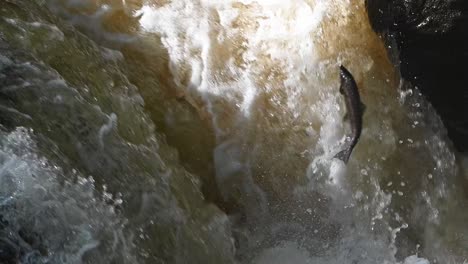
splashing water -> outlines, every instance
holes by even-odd
[[[369,25],[363,1],[330,1],[312,0],[276,1],[212,0],[94,1],[51,0],[45,4],[40,1],[7,0],[2,8],[0,47],[1,122],[5,127],[1,142],[8,142],[21,135],[28,138],[3,147],[6,171],[19,170],[13,181],[40,186],[48,199],[32,196],[35,187],[2,187],[2,197],[13,197],[14,203],[27,204],[24,210],[6,206],[0,215],[12,219],[9,228],[18,233],[8,241],[24,240],[18,232],[26,224],[44,241],[27,248],[39,259],[59,264],[64,257],[71,263],[85,262],[95,257],[96,264],[117,260],[126,263],[390,263],[414,264],[437,263],[461,263],[468,258],[467,200],[463,187],[467,179],[465,160],[452,150],[439,117],[418,91],[399,78],[382,42]],[[340,149],[349,128],[343,117],[346,111],[339,90],[338,67],[342,63],[353,73],[366,107],[362,136],[347,166],[332,157]],[[60,225],[58,234],[51,233],[54,225],[24,223],[32,212],[44,210],[53,210]],[[64,170],[36,165],[41,159],[83,172],[72,176]],[[121,193],[122,201],[117,207],[95,197],[103,192],[105,196]],[[25,154],[16,153],[20,144],[34,147]],[[61,211],[64,201],[73,201],[69,214]],[[32,127],[37,139],[24,129],[11,130],[17,126]],[[66,244],[61,243],[69,230],[76,232]],[[91,174],[96,182],[81,177]],[[38,179],[32,171],[40,171]],[[102,190],[93,186],[109,186]]]
[[[120,259],[125,263],[135,261],[131,253],[132,241],[123,234],[126,221],[116,213],[115,206],[121,204],[119,199],[112,199],[112,195],[101,198],[95,196],[94,180],[76,175],[75,182],[64,181],[60,178],[63,173],[61,169],[44,158],[36,155],[37,148],[31,136],[31,132],[23,128],[19,128],[13,132],[7,133],[2,131],[0,157],[1,162],[0,177],[0,199],[1,233],[2,251],[8,245],[21,263],[76,263],[82,260],[85,255],[103,263]]]

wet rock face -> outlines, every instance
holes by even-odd
[[[458,0],[367,0],[368,13],[374,30],[387,35],[396,42],[399,53],[399,60],[402,77],[409,81],[423,92],[441,116],[448,130],[448,134],[459,151],[468,152],[468,77],[466,63],[468,57],[468,1]]]

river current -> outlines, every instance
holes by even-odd
[[[196,263],[309,264],[367,263],[397,264],[468,263],[468,158],[456,152],[437,113],[419,91],[399,76],[396,47],[388,46],[371,28],[363,1],[327,0],[0,0],[0,263]],[[344,65],[354,74],[365,108],[362,136],[347,165],[332,157],[340,150],[350,130],[343,97],[339,92],[339,65]]]

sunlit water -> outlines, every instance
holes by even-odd
[[[363,1],[270,1],[158,0],[146,1],[0,0],[0,257],[23,263],[398,263],[406,264],[461,263],[468,259],[468,200],[465,192],[468,173],[467,159],[455,153],[437,114],[417,90],[400,78],[381,40],[370,28]],[[346,109],[339,91],[338,67],[342,63],[353,73],[366,107],[362,136],[347,166],[332,156],[341,149],[350,125],[343,119]]]

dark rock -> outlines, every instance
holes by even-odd
[[[7,238],[3,237],[0,237],[0,263],[11,264],[9,263],[15,264],[19,262],[19,253],[20,251],[18,246]]]
[[[391,1],[385,0],[366,0],[370,21],[375,31],[383,35],[396,44],[399,51],[398,61],[402,77],[419,88],[437,110],[447,128],[449,136],[459,151],[468,152],[468,78],[466,62],[468,58],[468,1],[462,0],[395,0]]]

